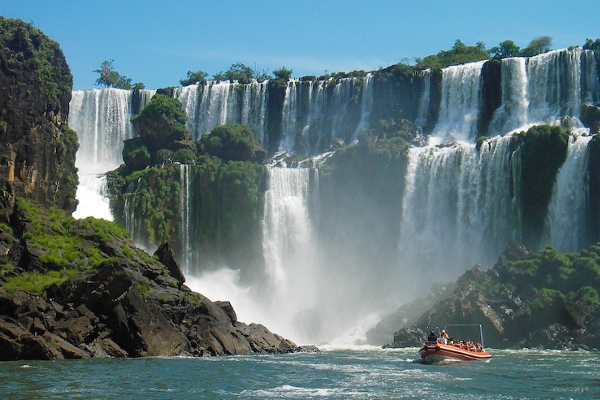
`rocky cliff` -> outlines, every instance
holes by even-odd
[[[161,246],[153,257],[136,248],[123,229],[112,223],[91,218],[79,220],[68,217],[60,210],[30,203],[19,197],[10,216],[10,224],[0,225],[0,350],[0,360],[104,357],[108,356],[125,357],[187,355],[219,355],[257,352],[280,353],[300,350],[295,344],[271,332],[262,325],[241,323],[229,302],[213,302],[185,286],[183,276],[168,244]]]
[[[15,197],[20,196],[36,200],[43,204],[56,206],[71,212],[75,207],[75,193],[77,186],[77,175],[75,167],[76,135],[67,125],[69,102],[71,98],[72,78],[70,71],[59,45],[45,36],[41,31],[30,25],[18,20],[0,18],[0,114],[0,209],[9,214]]]

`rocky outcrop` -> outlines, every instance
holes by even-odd
[[[421,335],[421,341],[425,340],[427,327],[443,326],[447,324],[482,324],[485,336],[485,343],[488,347],[503,348],[597,349],[600,342],[600,312],[598,290],[600,279],[596,265],[600,259],[600,246],[594,245],[578,254],[563,255],[548,247],[540,253],[532,253],[522,246],[509,246],[492,269],[485,270],[478,265],[465,273],[458,281],[454,291],[437,302],[411,325],[406,326],[395,333],[393,342],[386,346],[393,347],[415,346],[415,339]]]
[[[189,355],[196,356],[259,353],[286,353],[300,350],[295,344],[257,324],[246,324],[238,321],[235,311],[229,302],[213,302],[200,294],[193,292],[183,284],[185,279],[173,257],[168,245],[162,245],[153,257],[136,248],[123,230],[112,223],[94,219],[76,220],[40,205],[36,207],[19,198],[9,219],[11,225],[0,225],[0,233],[7,251],[2,257],[0,275],[0,360],[106,357],[127,357]]]
[[[19,20],[0,18],[0,93],[0,211],[6,216],[17,196],[30,198],[44,204],[58,207],[70,212],[75,208],[75,193],[77,186],[77,173],[75,167],[75,153],[77,149],[77,136],[67,125],[72,83],[72,77],[64,56],[58,44],[48,38],[36,28]]]

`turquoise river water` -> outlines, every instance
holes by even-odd
[[[358,347],[350,349],[323,348],[321,352],[278,355],[256,355],[198,358],[95,359],[91,360],[27,361],[0,363],[0,394],[3,399],[224,399],[294,399],[315,398],[338,399],[399,399],[406,398],[431,399],[600,399],[600,352],[571,352],[528,350],[490,350],[493,356],[490,362],[461,362],[439,365],[424,365],[417,361],[417,348],[385,350],[373,347]]]

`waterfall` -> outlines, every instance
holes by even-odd
[[[192,250],[190,230],[191,230],[191,221],[190,217],[191,211],[191,188],[189,170],[189,165],[184,164],[180,164],[180,222],[181,260],[182,268],[186,271],[190,271],[192,256]]]
[[[222,81],[210,81],[203,85],[192,85],[181,88],[176,88],[173,96],[180,101],[188,117],[187,126],[195,140],[199,140],[202,134],[209,133],[215,126],[225,124],[244,124],[251,127],[257,140],[266,142],[265,132],[267,99],[267,87],[268,81],[262,82],[253,81],[249,84],[240,84],[236,82]]]
[[[569,141],[566,161],[560,169],[555,182],[547,216],[543,243],[553,245],[559,252],[576,252],[589,243],[586,236],[587,230],[587,193],[587,166],[588,144],[592,136],[571,136]]]
[[[417,117],[415,120],[415,124],[422,134],[422,128],[427,122],[430,118],[430,104],[431,82],[431,69],[426,69],[428,70],[418,72],[423,77],[424,85],[423,91],[419,100],[419,104],[417,113]]]
[[[295,147],[296,133],[296,122],[299,117],[297,104],[297,87],[300,85],[300,81],[291,78],[286,87],[282,115],[282,139],[279,146],[279,151],[289,152],[293,152]],[[310,99],[312,98],[313,92],[313,82],[308,83],[309,88],[308,93]],[[322,98],[322,86],[318,85],[318,97],[320,101]],[[303,151],[306,155],[307,149],[307,145],[304,145]],[[306,130],[304,130],[304,138],[306,142]],[[309,104],[314,104],[311,100]]]
[[[443,69],[442,93],[439,118],[432,135],[436,143],[449,143],[455,141],[472,141],[475,137],[481,100],[481,92],[482,84],[481,71],[484,61],[448,67]]]
[[[306,82],[293,79],[288,82],[285,93],[282,117],[281,140],[279,150],[285,152],[295,152],[308,155],[316,155],[329,147],[332,139],[336,138],[348,143],[355,141],[359,132],[369,127],[369,118],[373,104],[373,80],[371,74],[367,74],[364,78],[344,78],[336,80],[332,78],[326,81]]]
[[[266,319],[270,321],[269,325],[279,327],[282,332],[294,329],[290,334],[296,337],[302,336],[297,325],[293,321],[302,310],[312,307],[315,301],[314,282],[320,278],[313,271],[315,242],[309,207],[312,195],[309,168],[291,168],[269,167],[269,186],[265,196],[265,209],[263,225],[263,249],[265,261],[267,282],[266,287]]]
[[[409,149],[405,191],[402,201],[402,218],[400,228],[400,264],[406,268],[414,268],[442,280],[454,277],[467,267],[479,262],[490,265],[507,245],[513,242],[515,234],[513,230],[518,215],[514,207],[509,145],[511,137],[500,137],[484,141],[479,151],[474,144],[458,143],[451,146],[439,147],[432,146]]]
[[[558,124],[561,116],[578,116],[581,105],[581,87],[580,83],[581,69],[581,63],[580,59],[581,49],[577,49],[570,51],[556,51],[543,54],[529,59],[527,64],[528,82],[527,90],[530,95],[530,101],[528,113],[528,118],[531,123],[537,124],[541,123]]]
[[[489,129],[490,135],[499,135],[528,126],[528,117],[527,113],[529,106],[529,98],[527,88],[528,77],[527,74],[527,59],[522,57],[517,58],[507,58],[502,60],[502,74],[501,78],[502,98],[501,106],[494,113]]]
[[[580,115],[582,102],[591,102],[598,98],[599,86],[595,60],[593,52],[576,48],[571,50],[565,50],[553,51],[529,58],[509,58],[502,60],[502,105],[495,112],[490,125],[490,134],[497,135],[518,130],[525,130],[534,125],[539,124],[559,125],[565,116],[576,117]]]
[[[369,119],[373,105],[374,98],[373,89],[372,90],[373,83],[372,74],[370,73],[366,75],[362,88],[361,105],[361,116],[357,127],[355,130],[353,138],[356,139],[361,131],[369,128]]]
[[[79,206],[73,216],[80,218],[91,216],[113,220],[106,197],[105,179],[103,174],[118,167],[122,162],[123,141],[135,136],[131,120],[132,115],[134,91],[108,88],[109,89],[98,89],[73,91],[70,104],[69,125],[77,133],[80,146],[76,155],[76,162],[80,183],[76,196],[79,201]],[[151,90],[141,90],[139,94],[141,103],[149,101],[155,91]]]

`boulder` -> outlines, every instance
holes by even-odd
[[[154,253],[154,254],[162,264],[166,267],[170,274],[177,282],[180,289],[185,281],[185,278],[180,268],[179,263],[175,259],[174,253],[169,243],[164,241],[159,247]]]

